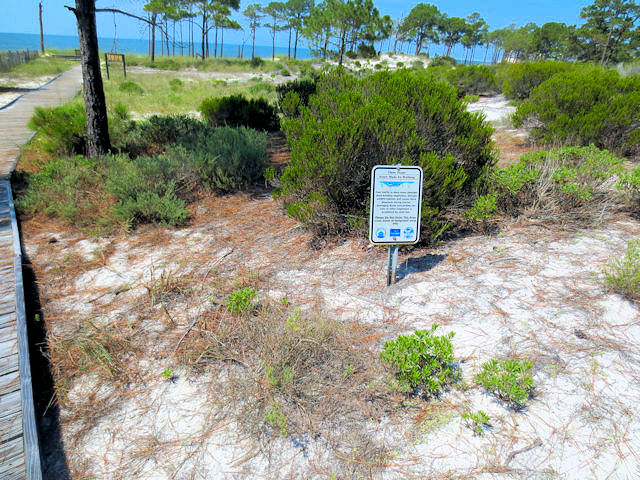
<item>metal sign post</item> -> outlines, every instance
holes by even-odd
[[[126,62],[125,55],[123,54],[109,53],[105,53],[105,64],[107,76],[108,80],[110,77],[109,66],[109,62],[116,63],[122,63],[123,67],[124,78],[126,79]]]
[[[419,241],[423,176],[422,168],[415,166],[387,165],[373,166],[371,177],[371,198],[369,232],[369,240],[373,245],[389,245],[388,262],[387,285],[395,284],[398,258],[398,246],[414,244]]]

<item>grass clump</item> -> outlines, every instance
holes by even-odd
[[[144,91],[142,87],[136,83],[132,81],[125,81],[120,83],[119,88],[118,86],[119,91],[127,93],[131,95],[143,95]]]
[[[482,371],[475,376],[476,381],[486,389],[487,391],[506,403],[515,410],[520,410],[526,407],[528,401],[533,395],[535,388],[533,380],[530,374],[532,364],[527,361],[520,361],[515,359],[500,361],[492,358],[491,360],[482,364]]]
[[[475,435],[482,435],[486,429],[491,428],[490,422],[490,418],[483,410],[479,410],[476,412],[465,412],[462,416],[466,423],[468,427],[472,429]]]
[[[13,66],[10,70],[3,72],[3,76],[9,77],[9,85],[5,86],[11,86],[17,79],[28,79],[36,77],[56,75],[63,72],[77,63],[72,60],[58,58],[50,56],[39,56],[31,61]]]
[[[616,203],[616,185],[618,177],[622,171],[622,160],[606,150],[601,150],[592,145],[587,147],[564,147],[547,151],[531,152],[522,156],[518,163],[507,168],[494,170],[493,186],[496,190],[498,207],[507,213],[515,216],[523,214],[557,222],[565,222],[598,223]]]
[[[398,388],[403,391],[426,397],[439,395],[446,386],[459,380],[459,370],[454,361],[452,344],[453,332],[443,336],[434,336],[438,324],[434,324],[430,330],[417,330],[411,335],[402,335],[393,341],[386,342],[381,355],[381,359],[392,366],[396,371],[396,378],[398,382]]]
[[[640,153],[640,77],[634,76],[621,78],[616,71],[594,69],[590,71],[576,71],[557,74],[533,90],[528,100],[519,105],[514,116],[514,124],[518,126],[529,124],[533,126],[532,137],[543,144],[594,145],[599,148],[610,150],[622,155],[634,155]]]
[[[454,201],[459,202],[470,194],[472,184],[487,173],[485,167],[494,163],[494,152],[490,136],[492,130],[479,116],[467,112],[455,89],[427,75],[402,70],[394,72],[382,72],[360,79],[339,71],[323,76],[317,87],[317,94],[311,95],[308,107],[300,107],[299,115],[283,122],[291,152],[291,162],[281,177],[282,185],[279,193],[284,200],[287,212],[305,224],[319,236],[354,231],[352,219],[366,218],[370,192],[370,172],[373,165],[400,163],[406,165],[420,165],[424,171],[423,208],[423,239],[436,240],[449,225],[445,217],[447,209]]]
[[[613,260],[605,270],[605,282],[611,289],[629,299],[636,301],[640,300],[640,240],[628,242],[627,250],[625,254],[622,258]]]

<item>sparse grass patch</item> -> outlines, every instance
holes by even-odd
[[[631,300],[640,300],[640,240],[628,242],[627,251],[623,257],[619,259],[613,260],[605,270],[605,278],[606,284],[616,292]]]
[[[515,410],[521,410],[526,407],[528,401],[533,395],[535,388],[533,380],[530,374],[532,366],[530,362],[513,359],[501,361],[493,359],[482,364],[482,371],[474,377],[478,383],[484,387],[487,391],[506,403]]]
[[[3,86],[13,86],[14,81],[20,79],[27,79],[44,76],[50,76],[58,74],[79,63],[72,60],[64,59],[48,56],[41,56],[26,63],[17,65],[7,72],[0,72],[0,77],[7,77],[9,81],[8,85]]]

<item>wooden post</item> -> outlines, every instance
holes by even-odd
[[[42,6],[42,2],[39,2],[39,17],[40,31],[40,35],[41,53],[44,55],[45,52],[43,34],[43,25],[42,14],[43,10]]]
[[[110,79],[109,68],[108,54],[106,52],[105,55],[105,62],[107,78]]]

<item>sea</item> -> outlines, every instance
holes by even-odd
[[[149,54],[149,42],[146,38],[142,39],[136,39],[99,37],[98,41],[101,52]],[[6,33],[0,32],[0,51],[15,50],[40,50],[40,34]],[[44,35],[45,49],[68,50],[79,49],[78,36]],[[237,58],[241,52],[242,46],[235,44],[224,44],[224,51],[220,52],[221,46],[219,41],[218,46],[218,56]],[[272,47],[255,45],[255,55],[264,58],[272,57]],[[306,48],[302,48],[298,45],[297,58],[302,59],[313,58],[312,52]],[[287,55],[289,48],[276,46],[275,51],[276,55]],[[245,44],[243,58],[251,57],[251,44]],[[156,43],[156,55],[161,56],[163,48],[159,39]],[[176,42],[175,55],[187,54],[186,44],[182,52]],[[196,43],[196,52],[200,52],[202,48],[202,43]],[[210,43],[210,56],[213,56],[214,44]],[[293,56],[293,45],[291,53]]]

